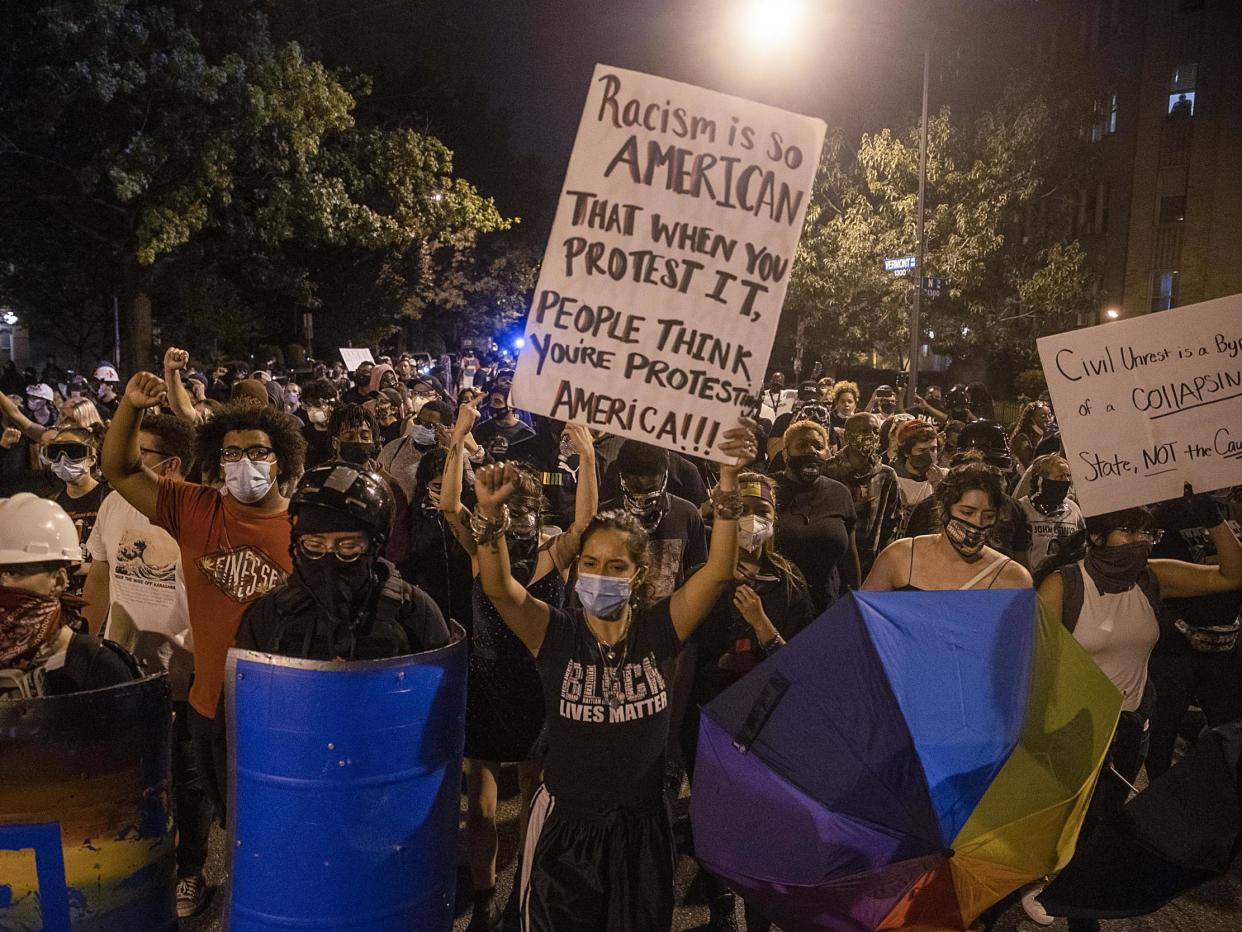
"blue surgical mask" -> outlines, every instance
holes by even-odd
[[[580,573],[577,579],[575,590],[582,605],[588,614],[603,620],[614,620],[620,617],[631,598],[633,587],[633,577],[618,577],[594,574]]]

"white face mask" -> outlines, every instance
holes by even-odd
[[[307,417],[310,423],[317,425],[325,424],[329,418],[327,410],[321,407],[307,407],[306,410]]]
[[[89,466],[87,460],[73,461],[63,455],[48,466],[50,471],[61,481],[67,484],[76,483],[86,476],[89,471]]]
[[[255,462],[243,457],[239,462],[224,462],[225,486],[231,496],[242,503],[252,504],[263,498],[273,485],[273,478],[271,474],[272,462]]]
[[[738,527],[738,543],[741,550],[748,552],[752,552],[758,549],[774,535],[774,523],[769,519],[756,515],[746,515],[740,519]]]

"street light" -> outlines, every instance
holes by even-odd
[[[795,38],[805,18],[805,0],[752,0],[747,5],[742,19],[744,40],[769,49],[785,46]]]
[[[1105,312],[1105,316],[1110,320],[1114,320],[1118,319],[1120,315],[1120,311],[1114,307],[1110,307]]]

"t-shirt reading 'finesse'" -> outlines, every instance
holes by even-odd
[[[193,708],[206,718],[214,718],[222,685],[227,656],[247,605],[285,582],[292,569],[290,553],[291,528],[286,511],[260,515],[251,513],[215,489],[192,483],[160,479],[156,524],[169,532],[179,545],[195,654],[195,677],[188,699]]]
[[[626,641],[614,647],[614,660],[608,660],[580,614],[550,608],[548,629],[537,659],[544,691],[549,744],[543,779],[553,797],[572,808],[600,812],[622,807],[644,807],[659,803],[662,794],[674,663],[680,644],[669,614],[669,599],[664,599],[635,614]]]

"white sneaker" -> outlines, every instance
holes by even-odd
[[[205,907],[207,900],[207,885],[203,873],[179,878],[176,887],[176,906],[179,919],[191,918],[196,915]]]
[[[1054,917],[1050,916],[1036,898],[1043,892],[1046,886],[1045,880],[1029,885],[1024,888],[1021,895],[1021,904],[1028,918],[1035,923],[1041,926],[1051,926],[1055,921]]]

